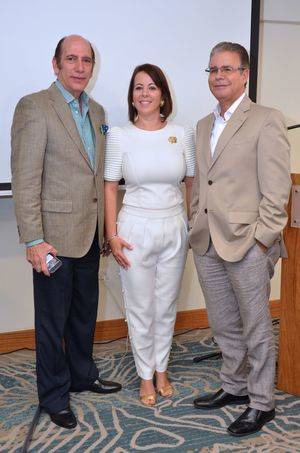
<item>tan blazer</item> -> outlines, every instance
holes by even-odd
[[[240,261],[254,243],[256,239],[268,247],[280,237],[287,220],[285,206],[288,201],[291,183],[290,179],[289,146],[286,134],[286,129],[282,115],[276,110],[255,104],[246,96],[232,116],[218,141],[213,157],[211,159],[210,138],[215,116],[212,113],[197,123],[196,168],[191,206],[190,245],[197,254],[203,255],[208,249],[210,237],[220,257],[229,262]],[[282,256],[285,249],[282,242]]]
[[[12,188],[19,233],[20,242],[28,242],[41,237],[57,249],[59,255],[67,257],[80,257],[87,253],[91,245],[98,221],[100,245],[102,241],[103,227],[103,171],[104,137],[100,132],[100,125],[105,122],[103,108],[91,99],[89,103],[89,114],[95,137],[95,169],[91,167],[81,139],[72,116],[71,110],[59,90],[52,84],[49,89],[26,96],[19,101],[15,111],[12,128]]]

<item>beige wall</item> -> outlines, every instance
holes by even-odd
[[[280,108],[286,116],[288,124],[300,123],[300,99],[299,78],[300,60],[299,56],[300,30],[300,23],[290,23],[289,21],[300,21],[300,2],[296,0],[269,0],[262,3],[262,11],[258,101],[260,103]],[[33,328],[33,312],[31,270],[24,257],[24,245],[19,245],[11,199],[0,199],[0,332]],[[101,262],[100,281],[100,300],[99,319],[111,319],[123,317],[123,307],[117,268],[111,258]],[[204,300],[198,284],[190,251],[189,253],[179,300],[179,310],[186,310],[204,307]],[[296,130],[289,133],[292,146],[292,172],[300,172],[300,130]],[[272,285],[271,299],[279,299],[280,289],[280,270],[278,266]]]
[[[299,54],[300,36],[300,0],[264,0],[262,3],[261,13],[260,36],[259,74],[258,85],[258,103],[274,107],[279,109],[284,113],[286,120],[288,126],[300,123],[300,93],[299,84],[300,62]],[[291,144],[291,171],[294,173],[300,173],[300,128],[288,132],[288,136]],[[280,264],[279,262],[272,283],[272,295],[276,298],[280,298]]]
[[[260,53],[259,66],[258,99],[259,103],[275,107],[279,109],[285,114],[287,125],[300,124],[300,93],[299,82],[300,60],[299,56],[300,34],[300,0],[264,0],[262,3],[260,34]],[[296,129],[289,132],[289,138],[292,146],[291,161],[292,172],[300,172],[300,129]]]

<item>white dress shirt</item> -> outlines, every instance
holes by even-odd
[[[211,146],[211,156],[213,157],[216,146],[218,141],[221,134],[225,128],[229,120],[243,99],[245,95],[245,93],[243,93],[229,108],[224,114],[224,119],[220,114],[220,105],[218,104],[213,112],[215,117],[215,119],[213,127],[211,134],[210,144]]]

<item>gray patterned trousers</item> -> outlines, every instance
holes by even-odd
[[[248,394],[250,399],[250,407],[260,410],[267,411],[274,408],[275,347],[274,337],[268,303],[270,292],[270,280],[274,273],[274,267],[280,256],[280,246],[278,240],[264,253],[257,243],[249,250],[242,260],[235,262],[228,262],[219,257],[212,243],[205,255],[201,256],[194,253],[194,259],[200,284],[205,298],[210,326],[223,355],[223,362],[220,374],[223,390],[234,395],[243,395]]]

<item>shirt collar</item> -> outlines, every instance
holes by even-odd
[[[78,100],[68,91],[65,88],[59,80],[57,79],[55,82],[56,85],[59,90],[68,104],[72,103],[75,99],[76,102]],[[89,99],[89,97],[85,91],[83,91],[80,96],[80,99],[82,103],[82,105],[88,107]]]
[[[243,93],[228,109],[225,113],[224,115],[224,119],[220,114],[220,107],[219,103],[218,103],[213,112],[216,119],[219,118],[220,118],[224,121],[228,121],[231,117],[245,96],[245,93]]]

